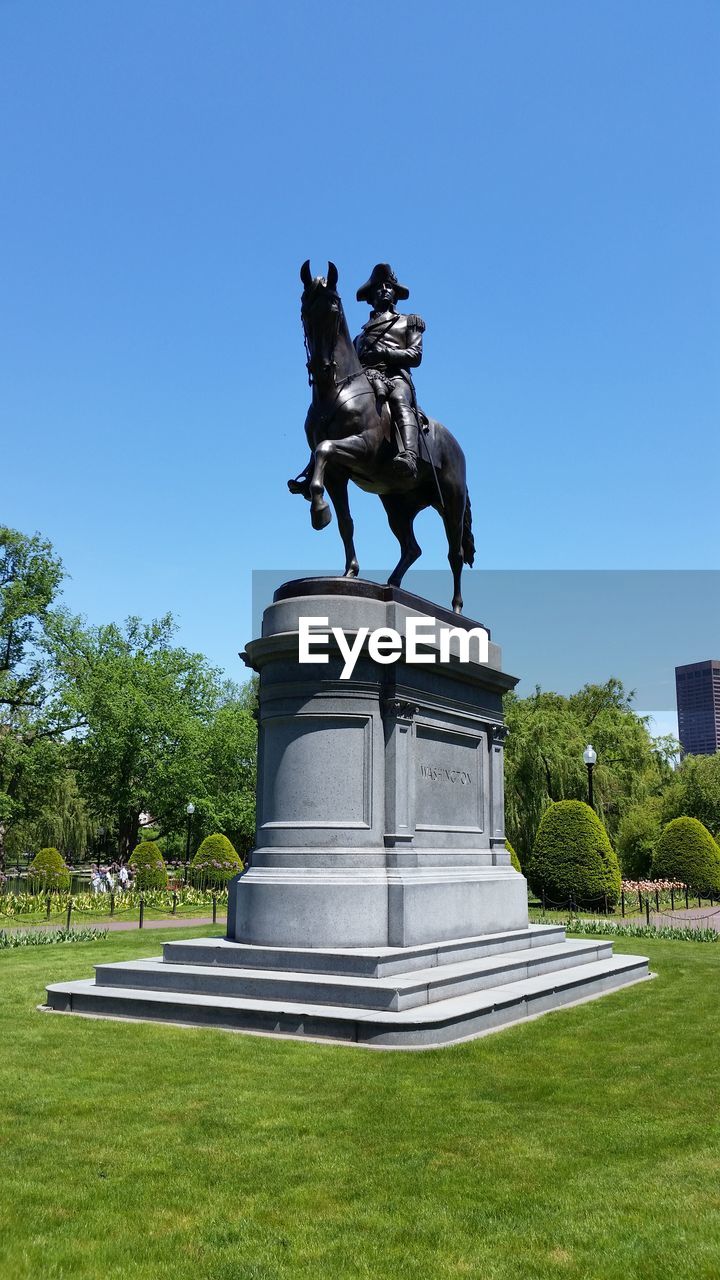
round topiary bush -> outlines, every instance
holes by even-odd
[[[510,841],[506,839],[505,844],[506,844],[506,848],[510,855],[511,864],[515,870],[522,874],[522,868],[518,857]]]
[[[141,890],[167,887],[168,878],[166,866],[159,846],[151,841],[143,841],[134,850],[129,860],[129,865],[135,871],[134,887]]]
[[[225,835],[217,833],[206,837],[202,842],[192,861],[191,867],[192,883],[199,887],[218,887],[223,886],[243,869],[243,863],[229,839]]]
[[[52,846],[39,851],[28,868],[28,874],[29,886],[32,892],[59,892],[69,890],[71,877],[69,869],[59,851]]]
[[[530,869],[533,890],[540,894],[544,893],[547,904],[569,905],[597,909],[602,907],[606,899],[609,906],[614,906],[620,897],[621,887],[620,869],[605,828],[595,812],[584,802],[573,800],[564,800],[551,804],[542,817],[535,840]]]
[[[670,821],[664,828],[655,847],[652,863],[653,878],[683,881],[695,893],[702,896],[720,896],[720,849],[706,827],[697,819],[683,816]]]

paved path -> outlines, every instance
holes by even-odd
[[[713,906],[707,907],[669,910],[658,913],[651,910],[650,915],[650,923],[658,928],[667,927],[703,929],[710,929],[720,933],[720,907]]]
[[[144,919],[143,932],[148,929],[192,927],[212,925],[212,916],[194,917],[170,916],[164,919]],[[86,927],[114,932],[129,931],[139,932],[138,921],[120,921],[108,918],[107,921],[93,920]],[[24,925],[7,928],[4,923],[0,923],[0,931],[10,933],[32,932],[65,927],[64,918],[54,923],[46,923],[35,925]],[[83,918],[75,914],[70,925],[78,928]],[[225,923],[226,916],[218,911],[217,924]]]

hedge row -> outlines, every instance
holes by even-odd
[[[620,898],[621,876],[617,858],[602,823],[594,811],[581,801],[565,800],[550,805],[541,819],[530,860],[523,869],[533,890],[548,902],[565,905],[572,902],[579,907],[590,908],[606,901],[612,908]],[[696,818],[682,817],[670,821],[662,831],[653,853],[652,874],[654,878],[680,881],[701,896],[720,896],[720,849],[709,831]]]

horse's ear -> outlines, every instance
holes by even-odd
[[[301,267],[300,274],[301,281],[305,289],[308,289],[312,283],[312,278],[310,266],[310,261],[306,260]]]
[[[328,289],[335,291],[338,281],[338,270],[333,262],[329,261],[328,264],[327,285]]]

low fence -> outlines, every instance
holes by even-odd
[[[618,904],[612,904],[608,895],[601,895],[593,899],[570,897],[559,902],[543,892],[531,899],[528,906],[544,915],[555,912],[567,913],[571,918],[589,914],[601,917],[618,917],[631,923],[640,923],[646,926],[661,929],[665,927],[708,929],[720,933],[720,901],[716,895],[703,895],[694,893],[685,885],[662,889],[648,885],[644,889],[623,887]]]
[[[7,893],[0,894],[0,928],[46,928],[50,923],[60,924],[68,930],[74,922],[93,920],[100,924],[124,921],[128,925],[135,923],[141,930],[150,916],[169,919],[196,918],[210,912],[213,925],[217,923],[218,911],[223,915],[227,911],[228,890],[197,891],[176,888],[168,891],[113,891],[95,894],[52,893],[36,895]]]

